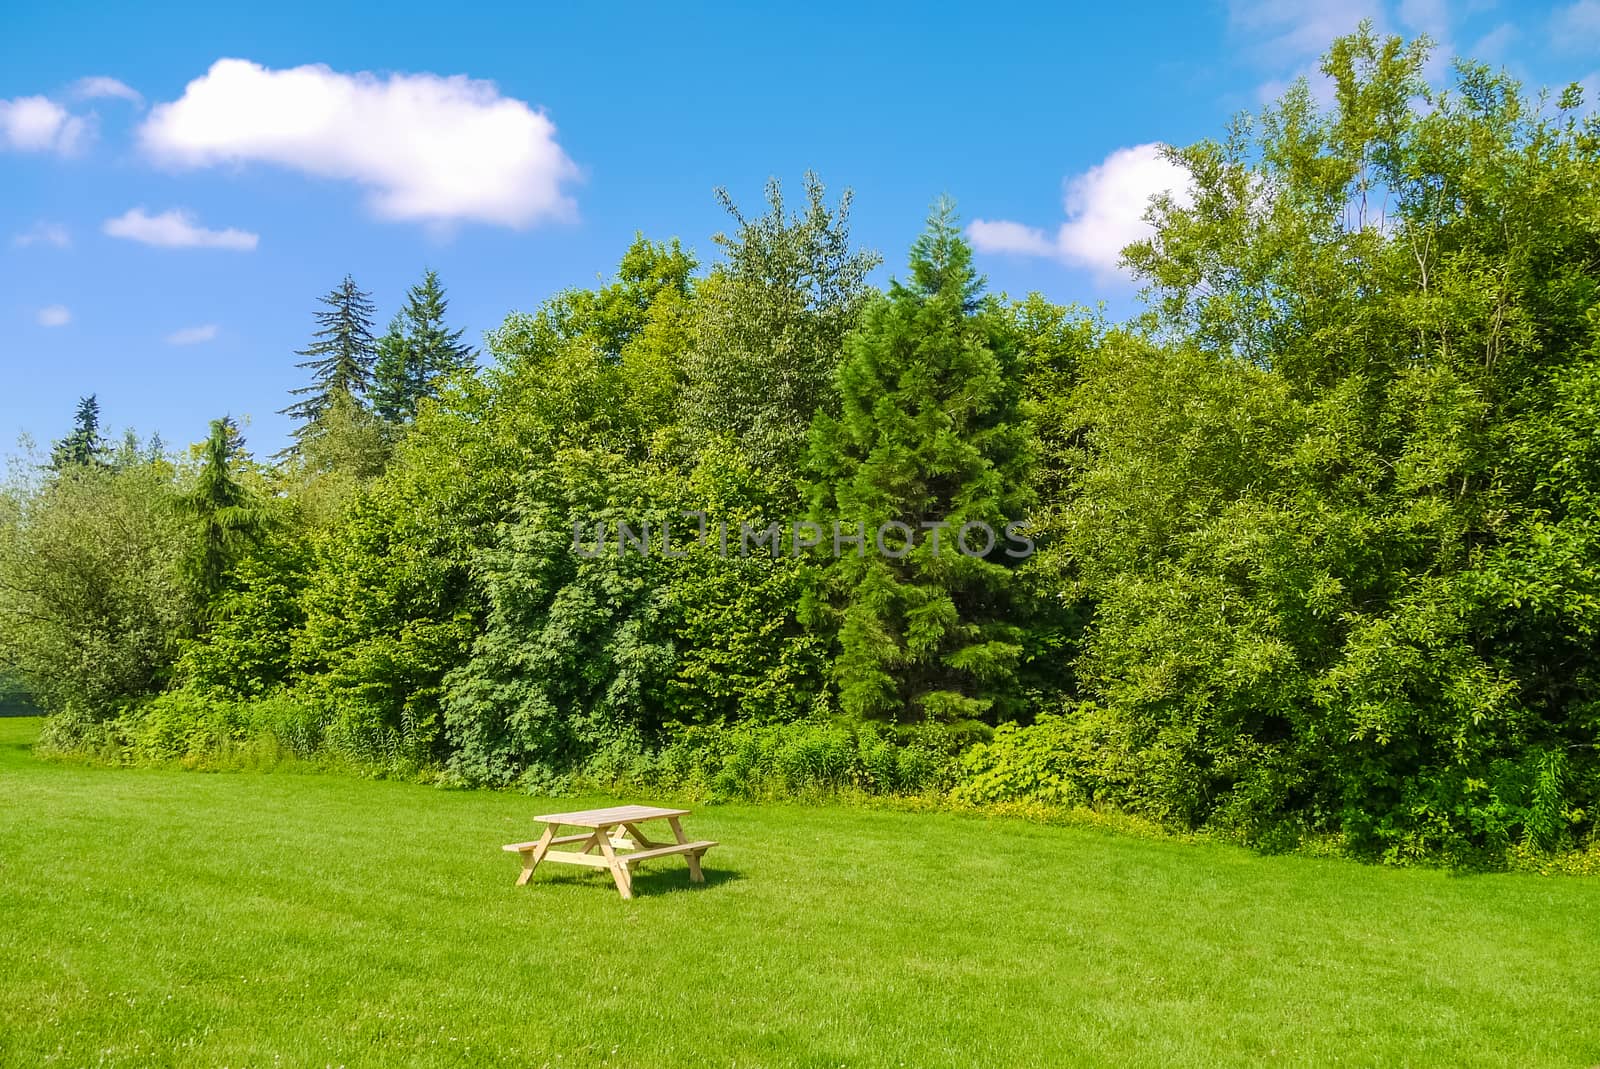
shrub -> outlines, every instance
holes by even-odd
[[[48,713],[69,712],[72,722],[113,716],[123,699],[158,690],[176,651],[177,639],[194,620],[195,605],[181,573],[190,538],[175,509],[170,473],[158,465],[141,464],[127,469],[83,468],[61,473],[34,491],[9,498],[0,529],[0,648],[14,673]]]
[[[123,714],[121,728],[129,743],[129,755],[134,761],[149,762],[215,757],[248,736],[247,725],[232,702],[214,700],[194,692],[173,691],[132,706]]]
[[[679,726],[655,749],[646,749],[637,740],[620,741],[595,752],[579,768],[578,779],[586,784],[616,790],[653,790],[720,799],[764,799],[809,797],[855,792],[873,795],[913,794],[946,789],[953,778],[954,755],[949,739],[935,728],[918,728],[901,734],[880,725],[849,726],[826,721],[810,720],[780,725],[709,725]]]

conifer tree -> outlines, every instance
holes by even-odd
[[[233,471],[234,464],[243,451],[244,441],[236,423],[229,416],[212,421],[208,438],[202,449],[201,467],[194,486],[181,500],[183,508],[198,523],[199,533],[191,563],[194,586],[207,600],[220,592],[238,552],[260,534],[264,522],[262,513]]]
[[[79,400],[74,419],[74,429],[68,436],[56,442],[52,452],[51,468],[57,472],[73,467],[92,467],[105,466],[107,446],[99,430],[100,416],[97,395],[91,394]]]
[[[374,409],[389,423],[405,422],[414,416],[421,398],[437,396],[441,379],[475,364],[476,353],[461,341],[464,330],[448,331],[444,321],[448,303],[436,271],[427,270],[422,281],[409,289],[404,306],[378,344],[378,355],[373,377],[372,399]]]
[[[888,294],[867,306],[861,325],[847,340],[838,378],[842,409],[836,418],[820,412],[813,424],[810,453],[813,519],[832,537],[834,521],[847,539],[862,524],[863,546],[842,542],[807,610],[839,627],[835,674],[843,709],[854,716],[955,721],[1004,714],[1020,652],[1020,630],[1009,621],[1012,572],[1023,550],[1005,538],[1006,524],[1022,519],[1027,502],[1027,432],[1020,413],[1014,342],[998,306],[979,298],[983,287],[949,201],[941,201],[910,253],[910,281],[893,283]],[[961,553],[964,524],[983,523],[997,535],[992,546],[980,527],[970,529],[965,545],[982,556]],[[880,551],[875,533],[889,521],[906,526],[888,529]]]
[[[388,423],[401,423],[414,415],[419,386],[419,378],[412,348],[405,335],[402,314],[396,313],[384,336],[378,340],[370,394],[373,411]]]
[[[373,305],[368,294],[360,290],[348,274],[340,285],[319,300],[328,307],[316,313],[318,327],[311,345],[296,354],[308,358],[295,366],[312,371],[312,384],[290,391],[301,398],[280,412],[302,421],[295,434],[298,441],[327,409],[338,394],[360,402],[369,387],[376,347],[372,331]]]
[[[409,289],[403,312],[407,325],[407,339],[413,351],[420,396],[435,396],[440,378],[475,365],[475,351],[462,342],[463,330],[448,331],[444,321],[448,303],[436,271],[427,269],[422,282]]]

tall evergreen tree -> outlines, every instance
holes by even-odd
[[[848,338],[838,380],[842,408],[837,418],[819,413],[811,432],[813,518],[830,536],[835,520],[846,537],[863,524],[862,551],[844,543],[808,603],[808,612],[831,620],[839,629],[835,674],[845,712],[864,717],[960,720],[1003,714],[1021,652],[1020,630],[1009,618],[1015,548],[1004,536],[1007,523],[1021,518],[1027,502],[1028,433],[1020,412],[1013,335],[999,306],[979,298],[983,287],[949,201],[941,201],[911,252],[909,282],[894,282],[887,296],[868,305],[860,328]],[[986,524],[996,534],[992,546],[979,526],[961,536],[968,522]],[[875,543],[881,524],[904,524],[885,533],[882,552]],[[963,544],[981,556],[964,555]]]
[[[51,469],[59,472],[72,467],[90,467],[103,466],[106,462],[107,445],[99,431],[100,417],[97,395],[91,394],[80,399],[75,414],[73,431],[66,437],[56,442],[52,451]]]
[[[403,316],[397,312],[384,336],[378,340],[370,394],[373,411],[388,423],[401,423],[414,416],[420,381],[412,347],[405,334]]]
[[[475,350],[461,341],[464,330],[448,330],[444,321],[448,302],[435,270],[427,270],[422,281],[409,289],[404,306],[378,344],[378,355],[373,377],[372,401],[375,409],[388,423],[402,422],[413,417],[421,398],[437,396],[441,379],[475,364]]]
[[[408,328],[407,338],[413,350],[422,396],[431,396],[437,392],[438,379],[474,365],[476,356],[472,347],[462,342],[463,329],[451,331],[446,328],[445,319],[448,303],[436,271],[427,269],[422,281],[409,289],[403,312]]]
[[[208,600],[221,591],[238,552],[260,534],[264,522],[262,513],[234,472],[235,461],[242,455],[244,442],[236,424],[229,416],[212,421],[208,438],[203,447],[201,467],[194,486],[181,500],[184,510],[197,521],[199,533],[191,563],[194,586]]]
[[[327,307],[315,314],[318,327],[311,345],[296,354],[308,358],[295,366],[312,371],[312,384],[290,391],[301,398],[280,412],[302,421],[295,433],[297,439],[303,437],[339,394],[359,402],[369,387],[376,350],[372,329],[373,305],[368,294],[360,290],[348,274],[340,285],[319,300]]]

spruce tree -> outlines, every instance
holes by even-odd
[[[79,400],[74,419],[74,429],[68,436],[56,442],[52,451],[51,469],[58,472],[74,467],[100,467],[106,464],[107,446],[99,431],[100,417],[97,395],[91,394]]]
[[[449,331],[444,323],[448,302],[436,271],[427,270],[422,281],[409,289],[404,306],[378,344],[378,355],[373,377],[372,401],[374,409],[390,424],[412,419],[422,398],[437,396],[441,381],[453,373],[474,366],[477,354],[461,340],[464,330]]]
[[[859,328],[847,339],[838,378],[842,406],[837,418],[820,412],[811,427],[812,517],[824,530],[825,549],[837,524],[846,539],[862,524],[865,542],[859,552],[846,540],[807,602],[813,618],[831,618],[839,633],[834,673],[844,711],[859,717],[957,721],[1005,714],[1021,650],[1019,628],[1009,621],[1014,568],[1022,551],[1004,537],[1007,523],[1021,519],[1027,504],[1027,429],[1020,414],[1015,347],[999,307],[979,297],[983,288],[949,202],[941,201],[910,253],[910,281],[893,283],[888,294],[869,305]],[[971,529],[968,545],[983,556],[962,554],[960,534],[968,522],[987,524],[997,535],[991,548],[981,528]],[[874,534],[888,521],[906,525],[912,538],[891,527],[878,548]]]
[[[199,530],[190,564],[195,588],[208,600],[221,591],[231,567],[240,550],[258,537],[264,524],[263,514],[233,471],[235,461],[243,454],[244,441],[235,422],[228,416],[211,422],[209,436],[202,449],[201,466],[193,488],[180,499],[184,509],[197,523]]]
[[[439,379],[475,365],[475,354],[472,348],[462,342],[463,330],[448,331],[444,319],[448,303],[436,272],[430,269],[425,271],[423,281],[409,289],[403,311],[408,327],[407,339],[413,349],[420,387],[419,397],[436,395]]]
[[[328,307],[316,313],[318,327],[311,345],[296,354],[308,358],[295,366],[312,371],[312,384],[290,391],[296,396],[304,398],[279,411],[303,422],[294,432],[298,441],[313,426],[338,394],[360,402],[368,388],[376,355],[372,326],[373,305],[368,294],[360,290],[348,274],[340,285],[319,300]]]
[[[390,424],[404,422],[414,415],[420,380],[413,350],[404,332],[403,316],[397,312],[384,336],[378,340],[370,394],[373,411]]]

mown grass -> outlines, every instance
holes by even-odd
[[[533,813],[588,804],[311,774],[216,774],[110,769],[37,761],[26,750],[39,721],[11,719],[0,721],[0,1056],[4,1065],[711,1066],[1421,1065],[1595,1065],[1600,1053],[1600,880],[1385,869],[969,816],[831,807],[720,806],[697,809],[687,830],[724,843],[707,857],[708,885],[691,889],[680,861],[646,863],[633,902],[621,902],[603,873],[545,867],[525,889],[512,886],[517,861],[498,846],[530,836]]]

